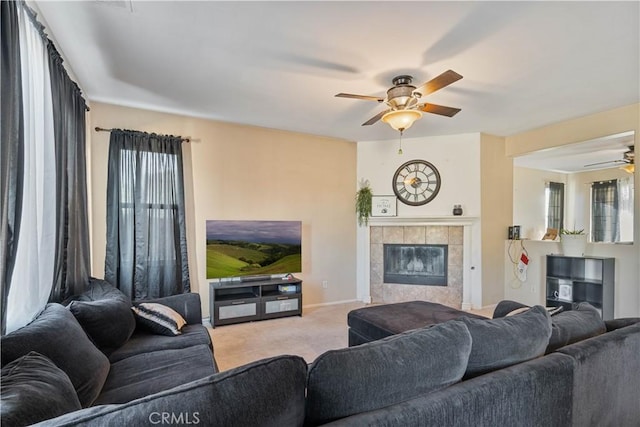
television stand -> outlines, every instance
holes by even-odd
[[[210,282],[209,296],[210,306],[210,322],[213,327],[237,323],[298,315],[302,316],[302,280],[295,278],[287,280],[279,279],[265,279],[236,282]]]

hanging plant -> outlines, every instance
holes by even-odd
[[[358,223],[360,226],[367,225],[370,214],[371,216],[372,202],[372,191],[368,180],[361,180],[360,183],[360,188],[356,194],[356,211],[358,219]]]

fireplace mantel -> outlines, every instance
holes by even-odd
[[[446,226],[450,225],[455,226],[469,226],[474,224],[479,219],[478,217],[464,216],[456,216],[451,215],[447,216],[412,217],[369,217],[369,226],[382,226],[405,225],[441,225]]]

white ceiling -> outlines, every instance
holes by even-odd
[[[404,133],[406,137],[482,132],[505,136],[560,121],[640,102],[640,2],[258,2],[36,1],[36,8],[89,100],[360,141],[397,138],[397,133],[381,122],[365,127],[359,126],[385,107],[374,102],[333,97],[340,92],[384,96],[393,76],[410,73],[418,85],[451,68],[465,78],[425,98],[429,102],[463,109],[453,119],[428,113]]]

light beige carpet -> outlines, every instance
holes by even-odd
[[[347,322],[347,313],[354,309],[364,307],[363,303],[355,302],[307,308],[303,308],[303,315],[253,322],[222,326],[214,328],[209,327],[209,331],[214,343],[214,352],[219,368],[223,371],[261,359],[284,354],[300,355],[309,363],[326,350],[348,347]],[[493,312],[493,306],[471,312],[489,317]]]

